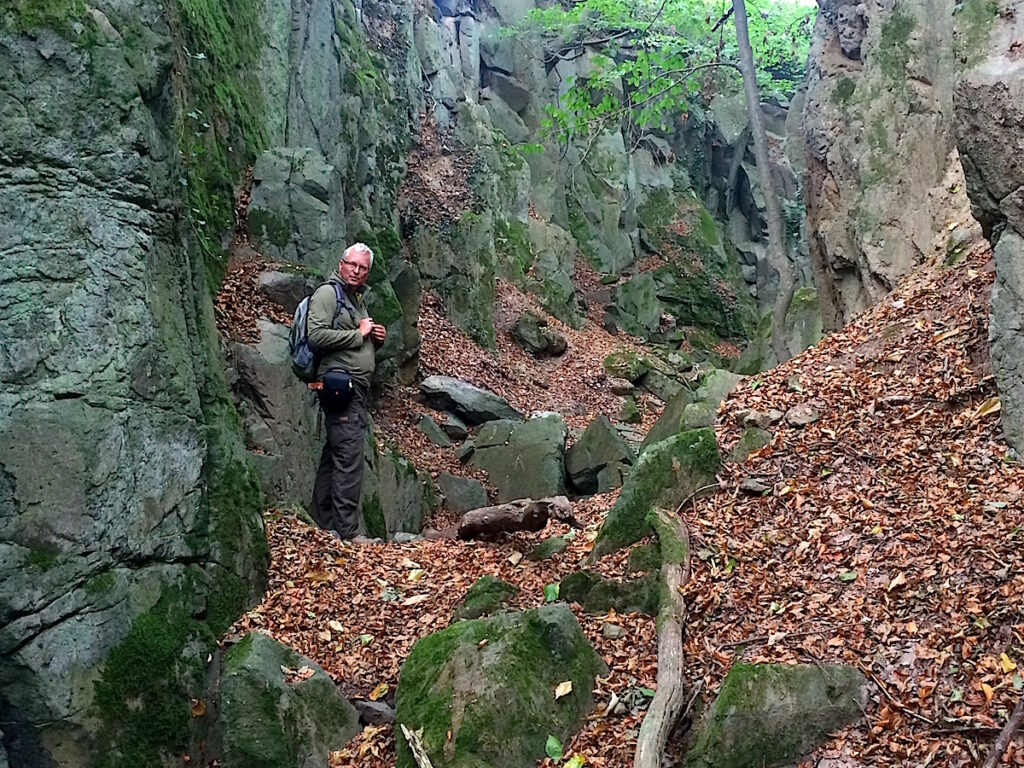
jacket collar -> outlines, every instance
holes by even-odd
[[[371,290],[370,286],[365,283],[360,286],[354,288],[345,283],[338,273],[336,272],[329,277],[328,282],[340,285],[349,297],[362,303],[370,292]]]

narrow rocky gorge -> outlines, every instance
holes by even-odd
[[[767,218],[742,90],[710,77],[684,116],[658,127],[614,123],[591,139],[560,139],[547,120],[575,82],[600,75],[606,51],[596,38],[560,37],[531,21],[552,8],[540,0],[168,0],[14,0],[0,10],[0,446],[0,767],[189,765],[264,766],[632,765],[646,714],[661,707],[658,671],[667,566],[684,566],[680,691],[663,758],[672,765],[976,765],[1020,698],[1022,481],[1019,454],[1024,448],[1024,119],[1021,86],[1022,9],[1016,0],[819,4],[804,79],[792,94],[762,92],[773,182],[786,214],[786,257],[799,287],[785,319],[788,363],[775,358],[767,321],[780,279],[767,261]],[[288,329],[295,306],[333,270],[342,248],[359,240],[375,249],[370,313],[390,331],[377,360],[360,529],[384,542],[354,549],[331,540],[305,515],[322,440],[315,401],[290,370]],[[468,511],[544,499],[499,535],[459,525]],[[657,524],[659,510],[684,526],[689,542],[681,551]],[[1024,760],[1018,736],[1003,761]]]

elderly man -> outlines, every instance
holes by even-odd
[[[316,477],[310,513],[322,527],[331,531],[336,538],[364,542],[369,540],[357,534],[359,500],[363,475],[365,433],[368,417],[370,377],[374,369],[376,348],[384,342],[386,327],[374,323],[365,306],[368,288],[365,284],[373,263],[373,252],[366,244],[356,243],[344,251],[336,273],[313,293],[309,303],[307,329],[309,342],[320,354],[319,377],[321,382],[320,399],[325,418],[327,438]]]

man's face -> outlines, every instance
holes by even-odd
[[[348,285],[353,287],[357,287],[365,283],[369,273],[370,259],[369,254],[364,251],[357,251],[342,259],[339,263],[339,274],[344,282]]]

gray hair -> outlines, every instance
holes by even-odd
[[[356,253],[366,253],[369,258],[369,267],[371,270],[373,266],[374,256],[372,249],[368,245],[358,242],[351,245],[343,251],[342,260],[344,261],[348,261],[349,256]]]

